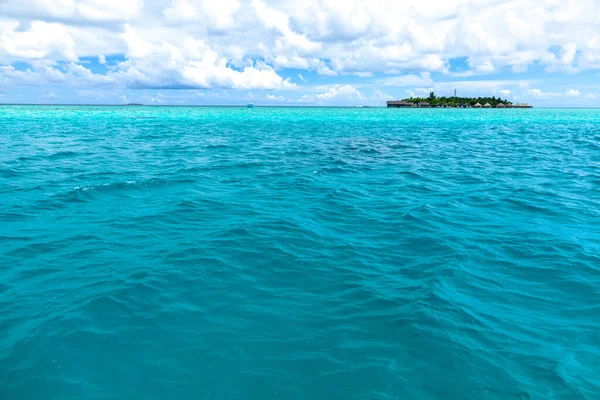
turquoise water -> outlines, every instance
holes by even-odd
[[[442,110],[4,106],[0,112],[0,399],[590,399],[600,398],[600,110]]]

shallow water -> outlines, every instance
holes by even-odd
[[[412,110],[356,109],[0,106],[0,399],[166,399],[600,399],[600,110]]]

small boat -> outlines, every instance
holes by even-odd
[[[250,103],[248,105],[247,103],[247,108],[254,108],[254,104]]]

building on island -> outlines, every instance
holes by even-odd
[[[496,106],[496,108],[505,108],[504,104],[502,103],[498,103]]]
[[[516,103],[518,104],[511,106],[514,108],[532,108],[532,106],[526,103]]]
[[[387,101],[387,107],[390,108],[412,108],[417,106],[412,102],[406,101]]]
[[[409,101],[387,101],[387,108],[430,108],[431,106],[429,102],[419,102],[417,103]]]
[[[478,102],[472,107],[477,108],[482,108],[482,105]]]
[[[491,104],[489,103],[487,103],[483,105],[483,108],[492,108]]]

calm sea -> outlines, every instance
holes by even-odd
[[[154,399],[600,399],[600,110],[442,110],[0,106],[0,400]]]

